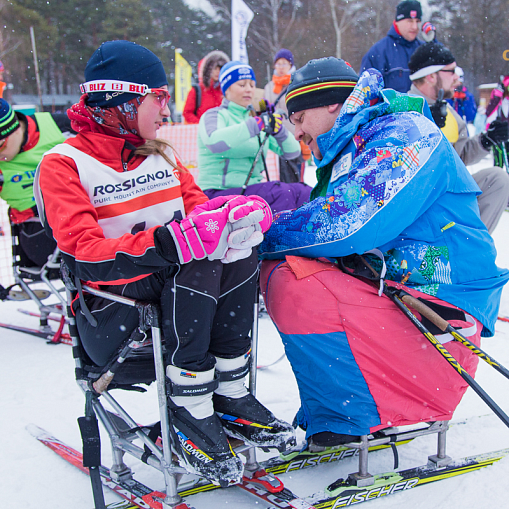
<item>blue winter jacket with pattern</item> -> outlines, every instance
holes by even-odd
[[[312,201],[293,211],[285,211],[276,215],[274,222],[259,250],[264,259],[282,259],[287,255],[336,258],[377,248],[383,252],[388,271],[387,277],[455,305],[477,318],[484,325],[483,336],[493,335],[502,289],[509,277],[509,271],[495,266],[496,252],[493,241],[480,218],[476,197],[480,190],[453,148],[433,121],[425,99],[383,89],[383,79],[377,71],[370,69],[362,74],[354,90],[343,106],[333,128],[316,139],[323,157],[318,163],[318,182],[311,195]]]

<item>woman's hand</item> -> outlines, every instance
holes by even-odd
[[[187,263],[194,259],[202,259],[206,257],[210,260],[220,259],[226,264],[249,256],[253,247],[263,241],[263,232],[267,231],[272,222],[272,214],[269,206],[261,197],[238,195],[230,198],[217,208],[210,209],[216,199],[197,206],[190,215],[180,222],[172,221],[167,227],[176,245],[180,263]]]

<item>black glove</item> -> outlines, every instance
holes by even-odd
[[[447,114],[447,101],[443,100],[438,100],[430,106],[430,110],[434,121],[439,128],[443,128],[445,126]]]
[[[273,114],[265,112],[260,115],[264,124],[264,128],[263,129],[267,134],[272,135],[278,134],[282,130],[283,126],[283,116],[277,112]]]
[[[486,133],[482,133],[480,136],[480,140],[483,147],[488,150],[493,146],[508,141],[509,137],[509,124],[507,121],[499,120],[494,120],[490,125]]]

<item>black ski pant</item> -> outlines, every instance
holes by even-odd
[[[55,240],[47,236],[43,227],[38,218],[37,220],[24,222],[18,225],[19,237],[19,243],[23,252],[21,255],[21,262],[23,266],[34,266],[41,267],[46,263],[57,247]]]
[[[279,181],[287,183],[292,183],[303,182],[303,171],[305,162],[301,154],[297,158],[289,160],[279,156]]]
[[[122,285],[103,286],[103,290],[140,300],[158,302],[161,309],[161,327],[166,349],[165,362],[191,371],[205,371],[214,368],[216,355],[225,358],[234,358],[246,353],[250,347],[250,333],[253,322],[253,308],[257,287],[257,255],[255,250],[249,258],[229,264],[223,264],[219,261],[201,260],[182,265],[175,265],[135,282]],[[77,298],[73,305],[81,341],[88,356],[97,366],[104,366],[138,325],[138,312],[133,308],[85,293],[85,302],[98,323],[95,328],[91,325],[81,310]]]

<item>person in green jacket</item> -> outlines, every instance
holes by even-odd
[[[255,90],[256,80],[253,69],[249,65],[236,61],[227,63],[221,70],[219,80],[225,98],[219,107],[208,110],[200,119],[198,134],[198,165],[199,171],[198,184],[211,199],[219,195],[234,194],[258,195],[264,198],[275,212],[297,208],[309,200],[311,188],[303,183],[283,183],[279,181],[262,182],[264,164],[261,156],[252,167],[262,144],[263,157],[269,149],[286,159],[295,159],[300,153],[300,145],[283,125],[283,116],[278,113],[266,113],[261,116],[251,116],[251,104]]]
[[[33,183],[36,169],[44,153],[66,139],[63,133],[71,133],[70,122],[65,114],[36,113],[32,116],[26,116],[22,113],[13,110],[9,103],[0,98],[0,196],[9,206],[9,218],[11,223],[19,225],[19,239],[22,250],[34,266],[43,266],[56,248],[56,242],[46,235],[39,220],[33,192]]]

